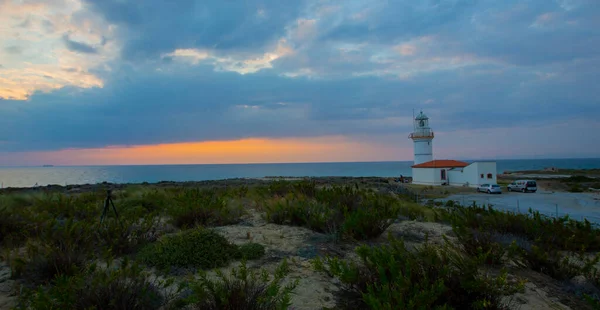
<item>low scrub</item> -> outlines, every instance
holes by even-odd
[[[93,224],[95,240],[98,249],[103,249],[108,250],[115,255],[121,255],[133,253],[140,247],[151,241],[155,238],[155,229],[158,225],[158,218],[151,214],[137,220],[125,217],[117,220],[110,219],[101,224]]]
[[[187,230],[171,236],[166,236],[155,243],[147,246],[138,253],[138,258],[143,262],[149,265],[165,270],[172,267],[194,267],[204,269],[214,268],[226,266],[233,259],[246,257],[249,258],[257,258],[264,254],[264,249],[259,245],[245,245],[241,249],[237,246],[228,242],[226,238],[211,230],[202,228]]]
[[[173,280],[162,280],[154,279],[137,265],[131,263],[126,259],[116,268],[110,264],[105,268],[99,267],[95,264],[90,265],[77,274],[70,276],[63,275],[58,277],[53,281],[51,286],[43,287],[33,290],[25,290],[20,297],[17,309],[155,309],[159,309],[174,299],[179,290],[168,288],[173,285]]]
[[[93,256],[94,236],[91,226],[84,223],[71,220],[61,221],[54,220],[47,224],[34,239],[30,239],[26,245],[26,251],[24,256],[17,254],[17,251],[8,256],[8,260],[15,276],[23,278],[29,283],[36,283],[47,282],[59,276],[63,275],[68,276],[77,273],[81,267],[85,265],[86,261]]]
[[[183,301],[193,309],[211,310],[230,309],[286,310],[291,304],[291,295],[298,284],[297,280],[291,282],[286,285],[282,285],[289,271],[287,262],[285,259],[278,267],[273,277],[265,270],[257,271],[249,270],[244,260],[239,268],[233,268],[228,277],[220,270],[216,270],[216,279],[212,279],[202,272],[197,280],[192,280],[190,285],[191,295]]]
[[[453,226],[474,229],[480,231],[490,231],[522,237],[544,248],[566,251],[600,251],[600,230],[592,225],[588,220],[578,221],[571,219],[567,216],[555,218],[545,216],[536,211],[531,210],[526,214],[499,211],[489,207],[481,207],[474,205],[469,207],[455,207],[447,217]]]
[[[314,197],[317,193],[317,188],[315,180],[290,181],[280,180],[273,180],[268,183],[268,185],[259,187],[256,190],[260,196],[264,197],[282,197],[286,196],[290,194],[294,194],[301,195],[309,197]]]
[[[13,243],[15,241],[19,241],[24,239],[24,233],[25,227],[27,223],[23,217],[19,214],[18,214],[8,207],[0,205],[0,244],[4,244],[7,242]]]
[[[449,246],[436,247],[426,242],[423,246],[411,252],[406,249],[402,240],[398,240],[390,237],[390,244],[378,247],[371,247],[364,245],[356,249],[359,261],[344,260],[334,257],[317,258],[313,261],[315,268],[339,279],[344,285],[347,303],[344,307],[356,309],[461,309],[508,309],[501,301],[501,297],[512,294],[522,289],[522,283],[508,283],[505,273],[494,278],[481,275],[478,269],[482,257],[477,260],[461,254]]]
[[[483,255],[487,258],[483,262],[489,265],[501,265],[509,262],[519,267],[540,272],[560,281],[567,281],[577,276],[583,276],[591,285],[593,293],[600,291],[600,279],[596,266],[600,259],[600,254],[590,255],[590,252],[597,253],[600,249],[600,231],[587,220],[582,222],[573,220],[567,217],[551,218],[529,210],[529,214],[520,214],[498,211],[488,207],[479,207],[474,205],[469,207],[455,206],[447,217],[453,225],[453,230],[461,246],[466,253],[474,257]],[[584,297],[592,303],[600,304],[598,297],[590,293]]]
[[[316,191],[314,198],[299,194],[289,194],[282,198],[276,198],[265,205],[266,220],[273,223],[307,227],[318,232],[332,234],[353,239],[362,240],[373,238],[378,236],[389,227],[398,216],[401,208],[397,200],[389,195],[378,194],[371,191],[362,190],[352,187],[333,187]]]
[[[168,210],[168,214],[172,217],[174,225],[181,228],[189,228],[197,226],[220,226],[238,223],[243,213],[243,209],[242,205],[232,203],[228,196],[214,189],[193,189],[183,189],[173,197],[173,204]]]

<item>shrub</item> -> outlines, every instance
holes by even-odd
[[[315,199],[299,194],[289,194],[283,198],[278,198],[265,205],[266,217],[267,221],[279,224],[286,224],[306,227],[318,232],[329,233],[354,239],[362,240],[377,237],[390,226],[397,217],[401,209],[396,199],[388,195],[379,194],[365,190],[360,190],[354,187],[334,187],[315,191]]]
[[[170,198],[165,191],[156,189],[147,190],[141,191],[141,193],[137,192],[124,199],[118,201],[117,203],[120,203],[123,210],[134,209],[140,207],[142,211],[149,212],[156,212],[164,210],[165,206],[170,202]]]
[[[356,249],[360,262],[347,261],[332,257],[318,258],[313,261],[315,268],[335,276],[344,284],[345,290],[350,298],[346,306],[358,309],[430,309],[434,308],[461,309],[479,308],[498,309],[507,308],[501,302],[501,297],[522,289],[522,283],[513,287],[506,281],[506,272],[495,279],[480,275],[478,269],[479,262],[468,257],[463,256],[448,246],[439,248],[426,243],[412,253],[405,248],[403,241],[390,238],[390,244],[379,247],[371,247],[364,245]]]
[[[584,192],[584,190],[581,186],[577,184],[574,184],[570,186],[568,190],[570,192],[577,193]]]
[[[265,249],[263,245],[256,243],[247,243],[238,247],[238,252],[237,250],[236,258],[238,258],[250,260],[257,259],[261,257],[265,254]]]
[[[490,207],[480,207],[475,205],[468,207],[457,207],[447,214],[447,218],[454,227],[466,227],[482,231],[494,231],[503,234],[509,234],[525,238],[541,247],[548,249],[565,250],[578,252],[584,249],[588,251],[600,251],[600,230],[596,228],[587,220],[581,222],[573,220],[566,216],[558,218],[553,218],[542,215],[538,212],[530,210],[527,214],[522,214],[497,211]]]
[[[85,195],[78,199],[78,197],[74,195],[67,195],[58,193],[47,193],[39,197],[34,198],[33,206],[32,207],[35,212],[40,213],[45,213],[57,218],[68,218],[82,220],[97,218],[100,207],[99,201],[90,201],[89,197]]]
[[[145,247],[138,253],[138,257],[146,264],[163,269],[173,266],[178,267],[198,267],[203,269],[221,267],[227,265],[237,254],[237,247],[229,243],[226,238],[211,230],[200,228],[184,231],[175,235],[163,237],[158,241]]]
[[[23,218],[7,207],[0,206],[0,243],[4,244],[7,240],[22,240],[26,223]]]
[[[273,278],[269,280],[269,273],[264,269],[260,272],[252,271],[247,268],[244,261],[238,269],[233,268],[228,278],[221,270],[216,270],[217,280],[210,280],[205,273],[201,273],[199,279],[192,281],[190,287],[193,293],[187,298],[186,303],[190,305],[195,309],[201,309],[205,310],[216,309],[246,309],[269,310],[287,310],[291,303],[290,295],[298,284],[297,280],[282,287],[282,283],[289,271],[287,262],[285,259],[278,267]]]
[[[98,247],[110,250],[112,254],[119,255],[128,254],[133,252],[139,247],[151,240],[154,236],[153,232],[157,224],[158,219],[152,214],[150,214],[139,220],[135,220],[128,218],[120,217],[119,220],[108,220],[101,224],[93,224],[94,230],[95,241]]]
[[[36,290],[26,291],[20,296],[17,309],[159,309],[174,298],[174,293],[161,295],[161,290],[165,290],[173,284],[173,280],[152,280],[149,274],[145,272],[137,265],[130,263],[126,258],[117,269],[109,264],[106,269],[98,267],[94,264],[87,267],[80,273],[72,276],[61,276],[54,280],[52,285],[47,288],[41,287]]]
[[[55,220],[46,225],[35,238],[27,243],[25,257],[15,257],[9,260],[15,275],[21,276],[34,283],[51,280],[57,276],[64,275],[73,275],[78,271],[93,254],[93,233],[89,225],[69,219],[65,221],[61,222]]]
[[[175,226],[182,228],[187,228],[200,225],[205,226],[213,226],[233,224],[238,222],[243,213],[243,208],[239,205],[233,205],[228,202],[228,197],[224,195],[220,195],[218,191],[213,189],[208,190],[196,189],[184,189],[174,197],[174,203],[173,207],[169,209],[169,214],[172,216]]]

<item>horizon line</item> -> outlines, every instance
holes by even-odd
[[[34,165],[0,165],[0,168],[31,168],[42,167],[46,168],[59,167],[98,167],[121,166],[188,166],[203,165],[207,166],[228,165],[270,165],[293,164],[324,164],[347,163],[392,163],[411,162],[415,160],[384,160],[382,161],[325,161],[303,162],[261,162],[239,163],[187,163],[179,164],[175,163],[171,164],[94,164],[72,165],[55,165],[50,163]],[[600,157],[564,157],[532,158],[505,158],[487,159],[483,158],[475,159],[455,159],[467,162],[486,161],[499,161],[522,160],[579,160],[600,159]],[[43,167],[46,165],[51,165],[51,167]]]

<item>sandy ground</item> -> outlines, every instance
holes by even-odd
[[[13,287],[14,281],[10,279],[10,269],[4,262],[0,262],[0,309],[9,309],[14,306],[15,297],[13,295]]]
[[[475,202],[479,205],[484,204],[491,204],[497,209],[518,212],[527,212],[528,208],[539,211],[544,214],[555,216],[558,209],[558,215],[561,216],[568,214],[574,219],[579,220],[586,218],[590,221],[600,224],[600,193],[578,193],[556,192],[540,190],[535,193],[505,192],[501,194],[487,194],[474,192],[470,194],[461,194],[451,195],[445,198],[437,199],[439,201],[453,200],[464,205],[469,205]]]

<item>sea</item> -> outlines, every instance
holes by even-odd
[[[411,176],[411,169],[412,161],[398,161],[394,162],[339,162],[317,163],[284,163],[262,164],[208,164],[186,165],[130,165],[96,166],[10,167],[0,167],[0,188],[57,185],[94,184],[105,182],[114,183],[154,183],[162,181],[196,181],[241,178],[285,177],[314,177],[337,176],[362,177],[386,177]],[[566,169],[585,169],[600,168],[600,157],[591,159],[530,159],[496,160],[498,173],[506,171],[527,170],[536,170],[548,167],[556,167]]]

